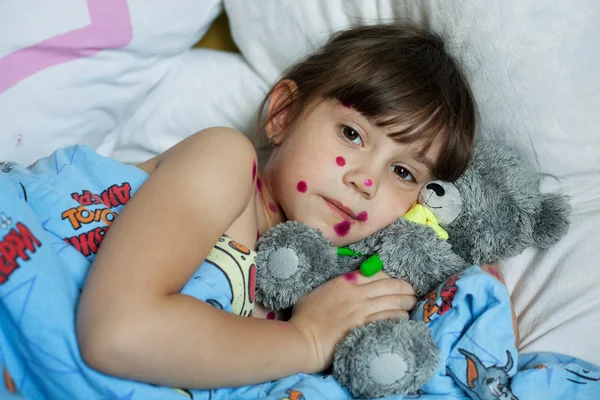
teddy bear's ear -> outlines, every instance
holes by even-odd
[[[554,194],[542,194],[542,200],[541,209],[537,216],[533,234],[535,243],[542,248],[547,248],[560,240],[567,232],[570,224],[569,217],[571,208],[566,197]]]

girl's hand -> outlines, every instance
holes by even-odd
[[[331,365],[335,347],[349,332],[353,328],[365,325],[373,321],[396,318],[408,318],[408,312],[417,304],[413,289],[406,281],[390,278],[385,272],[380,272],[369,278],[364,277],[357,271],[336,278],[322,285],[306,295],[294,306],[292,316],[289,322],[299,331],[306,341],[309,354],[308,358],[307,373],[314,373],[322,371]]]

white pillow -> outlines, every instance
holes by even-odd
[[[504,139],[520,148],[542,175],[542,190],[563,193],[569,196],[574,212],[571,230],[560,243],[547,251],[532,248],[502,265],[519,320],[522,339],[521,352],[552,351],[574,355],[600,365],[600,246],[600,113],[600,75],[596,72],[600,61],[600,10],[596,0],[549,3],[543,0],[428,1],[396,0],[365,1],[361,0],[328,1],[312,0],[295,1],[265,0],[253,2],[242,0],[224,0],[234,40],[254,70],[268,82],[273,83],[286,67],[323,42],[329,33],[352,24],[384,22],[402,18],[428,24],[447,38],[452,52],[461,59],[470,78],[480,109],[482,134]]]
[[[103,154],[109,154],[114,144],[116,129],[126,121],[157,83],[166,73],[180,54],[191,47],[205,32],[222,9],[222,0],[180,0],[176,2],[167,2],[160,0],[129,1],[123,0],[57,0],[50,2],[42,0],[9,0],[0,2],[0,119],[0,160],[10,160],[28,164],[58,148],[77,143],[90,145]]]
[[[146,160],[167,149],[191,134],[203,129],[216,126],[228,126],[243,132],[250,138],[254,137],[256,123],[255,118],[259,104],[268,89],[267,85],[250,67],[239,54],[199,48],[189,51],[179,58],[167,75],[148,96],[133,116],[118,134],[118,141],[112,156],[128,164],[136,164]]]

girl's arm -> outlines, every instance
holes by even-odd
[[[502,273],[498,265],[494,264],[487,264],[480,266],[483,270],[491,275],[502,283],[506,286]],[[520,343],[520,336],[518,326],[518,320],[515,313],[511,298],[511,307],[512,317],[513,329],[515,336],[515,345],[518,351]]]
[[[108,374],[177,386],[211,387],[270,379],[277,376],[299,372],[306,362],[302,336],[288,323],[256,320],[228,314],[179,292],[202,262],[219,238],[246,209],[253,194],[252,165],[256,157],[254,149],[247,139],[237,132],[224,128],[214,128],[190,137],[159,156],[157,168],[125,207],[112,225],[97,255],[85,285],[77,315],[77,332],[80,348],[85,361],[95,368]]]
[[[212,128],[186,139],[157,158],[158,166],[117,217],[104,239],[88,276],[78,308],[76,324],[78,341],[82,357],[91,367],[108,374],[162,385],[190,388],[213,388],[262,382],[301,372],[317,372],[330,365],[335,345],[353,327],[375,320],[403,315],[415,305],[408,286],[397,280],[379,278],[357,283],[341,277],[320,287],[302,300],[299,309],[289,322],[245,318],[224,312],[198,300],[179,293],[223,233],[232,229],[241,237],[233,236],[234,240],[254,244],[256,230],[240,229],[238,217],[253,203],[252,163],[257,159],[253,147],[243,135],[227,128]]]

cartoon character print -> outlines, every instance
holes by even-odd
[[[426,324],[432,321],[431,317],[435,314],[442,315],[449,311],[452,307],[452,303],[458,290],[458,288],[456,284],[460,277],[460,274],[455,274],[450,277],[439,290],[439,297],[441,300],[441,304],[437,306],[438,291],[435,291],[426,296],[425,302],[423,308],[423,319]]]
[[[438,315],[442,315],[448,311],[452,308],[452,302],[458,290],[456,283],[459,278],[459,274],[455,274],[447,280],[443,287],[442,287],[440,295],[442,302],[438,311]]]
[[[11,376],[8,371],[4,366],[3,368],[3,377],[4,385],[8,393],[14,394],[17,393],[16,386]]]
[[[0,285],[8,281],[9,277],[20,267],[22,262],[28,261],[31,257],[42,245],[41,241],[32,233],[28,226],[21,222],[17,222],[9,231],[7,234],[0,237]],[[6,230],[9,226],[3,229]]]
[[[590,383],[600,382],[600,373],[594,372],[583,368],[579,368],[579,370],[575,370],[575,368],[570,369],[566,367],[566,371],[572,374],[572,378],[568,378],[567,380],[576,384],[581,385],[586,385]]]
[[[206,260],[220,269],[228,279],[232,293],[232,309],[233,313],[243,316],[252,317],[254,305],[256,274],[256,269],[255,260],[256,254],[241,244],[236,242],[224,235],[219,240],[208,256]]]
[[[293,389],[289,389],[286,393],[288,394],[288,397],[281,398],[280,400],[305,400],[305,398],[302,392]]]
[[[1,212],[0,215],[0,227],[2,230],[6,230],[8,227],[12,225],[12,219],[3,212]]]
[[[118,214],[113,209],[127,204],[131,197],[132,187],[129,182],[124,182],[120,184],[113,184],[98,194],[93,193],[88,190],[82,190],[81,193],[77,192],[71,193],[70,197],[78,203],[78,206],[69,208],[61,213],[61,219],[67,222],[70,228],[78,234],[69,237],[65,237],[64,241],[73,246],[87,258],[96,254],[108,230]],[[102,225],[89,229],[88,224],[98,224]]]
[[[181,394],[186,397],[190,399],[194,399],[192,392],[186,389],[177,388],[173,388],[177,393]]]
[[[506,351],[508,360],[505,366],[496,366],[485,367],[477,356],[459,347],[458,351],[466,357],[467,364],[466,377],[466,384],[459,379],[448,366],[446,371],[465,392],[474,400],[519,400],[512,392],[510,385],[511,378],[508,374],[513,365],[513,360],[509,351]]]

